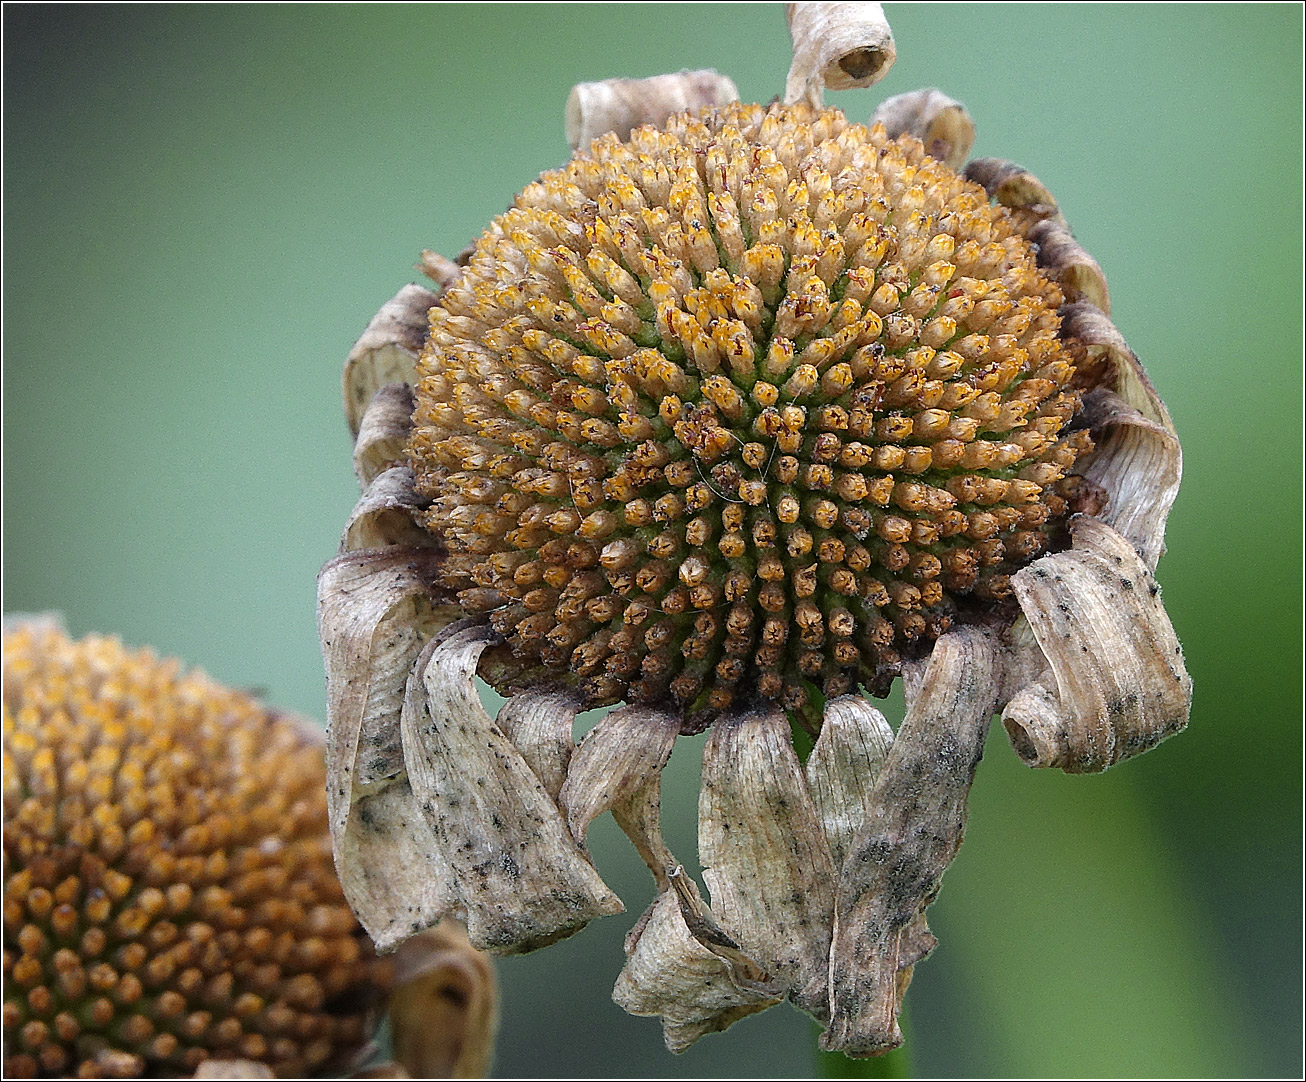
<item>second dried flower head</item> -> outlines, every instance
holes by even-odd
[[[894,47],[876,5],[799,5],[789,101],[768,108],[722,104],[730,82],[689,72],[675,87],[697,109],[602,137],[524,191],[457,265],[428,258],[439,293],[410,286],[378,315],[346,366],[346,391],[364,494],[320,583],[320,617],[331,704],[331,800],[337,863],[349,900],[382,950],[449,914],[465,918],[474,943],[499,952],[540,947],[622,907],[587,859],[586,826],[609,809],[650,865],[659,894],[632,931],[614,996],[631,1012],[661,1015],[672,1049],[787,997],[827,1025],[826,1046],[865,1055],[897,1045],[896,1013],[913,965],[935,945],[923,918],[964,830],[966,794],[995,709],[1027,762],[1091,772],[1145,749],[1186,723],[1189,681],[1151,574],[1179,477],[1179,446],[1164,407],[1108,317],[1105,278],[1070,235],[1051,195],[1026,171],[989,159],[955,172],[970,145],[965,110],[933,91],[889,100],[869,130],[819,106],[819,82],[882,76]],[[660,838],[659,777],[677,735],[705,730],[699,853],[710,904]],[[908,711],[896,734],[860,691],[882,694],[902,675]],[[571,727],[580,709],[621,702],[577,747]],[[497,720],[484,713],[472,681],[477,673],[509,698]],[[805,761],[795,752],[791,724],[816,740]]]

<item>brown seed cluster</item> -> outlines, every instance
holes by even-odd
[[[430,506],[426,525],[450,546],[448,578],[467,612],[489,612],[519,661],[577,683],[591,703],[668,701],[701,718],[755,693],[802,712],[813,690],[830,697],[861,684],[882,692],[898,670],[902,652],[937,637],[960,615],[1008,597],[1011,573],[1042,552],[1068,505],[1056,489],[1090,440],[1068,426],[1079,405],[1072,361],[1058,340],[1060,291],[1038,271],[1033,251],[1007,212],[908,138],[895,141],[826,110],[738,105],[595,142],[586,155],[532,183],[479,240],[463,274],[434,309],[420,369],[410,457]],[[506,684],[526,675],[509,664],[499,675]]]
[[[75,644],[54,628],[29,625],[4,636],[3,1016],[5,1077],[188,1075],[207,1059],[247,1059],[265,1063],[282,1076],[324,1071],[368,1041],[370,1014],[384,989],[389,967],[371,956],[334,876],[326,818],[322,751],[289,719],[271,714],[252,699],[146,652],[130,653],[116,640],[92,637]]]

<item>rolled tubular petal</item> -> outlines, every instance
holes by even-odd
[[[826,704],[821,732],[805,765],[805,771],[814,803],[828,842],[836,872],[842,867],[853,838],[865,821],[875,780],[894,739],[893,731],[882,714],[865,699],[855,695],[844,695],[831,700]]]
[[[1086,516],[1072,521],[1073,550],[1044,557],[1012,577],[1016,595],[1048,662],[1055,685],[1046,678],[1017,695],[1004,712],[1004,724],[1019,755],[1032,766],[1056,766],[1073,773],[1095,772],[1147,750],[1187,725],[1192,688],[1178,643],[1151,572],[1128,541],[1108,525]]]
[[[1080,302],[1066,305],[1060,310],[1062,338],[1077,340],[1085,346],[1087,354],[1085,360],[1089,365],[1107,363],[1111,371],[1100,383],[1109,386],[1130,406],[1173,433],[1175,429],[1169,413],[1138,359],[1111,320],[1096,305]]]
[[[580,708],[575,696],[565,689],[545,686],[519,692],[506,700],[497,718],[499,728],[517,748],[555,802],[566,778],[568,765],[575,747],[573,733],[574,719]]]
[[[873,123],[882,123],[891,138],[909,134],[921,140],[930,155],[958,171],[963,167],[974,141],[975,129],[973,121],[963,105],[934,87],[890,97],[877,106],[871,119]]]
[[[660,126],[674,113],[690,110],[696,111],[738,100],[738,91],[732,79],[709,69],[667,74],[644,79],[615,79],[577,84],[571,91],[565,106],[565,127],[567,141],[573,151],[584,148],[601,135],[612,133],[621,141],[628,139],[632,130],[642,125]]]
[[[378,475],[367,487],[352,511],[341,540],[341,552],[397,546],[418,549],[433,549],[437,547],[437,540],[417,523],[416,517],[430,502],[414,493],[413,472],[408,466],[396,466]]]
[[[436,556],[428,550],[395,549],[352,553],[332,559],[323,569],[318,583],[318,616],[327,680],[328,720],[327,739],[328,803],[336,867],[346,896],[359,919],[381,951],[390,950],[410,934],[439,920],[454,901],[446,869],[428,865],[441,860],[410,790],[404,768],[399,724],[408,672],[426,640],[451,618],[432,586],[436,571]],[[422,868],[420,876],[402,870]]]
[[[662,1017],[667,1048],[678,1053],[705,1034],[722,1031],[741,1018],[781,1002],[785,991],[767,979],[767,975],[714,921],[688,877],[678,868],[672,870],[669,888],[663,891],[626,941],[627,960],[613,990],[613,1001],[633,1015]]]
[[[379,389],[367,405],[356,439],[353,459],[356,477],[364,488],[381,473],[393,466],[406,464],[404,448],[411,431],[411,417],[413,406],[412,390],[407,383],[389,383]]]
[[[833,3],[787,3],[786,14],[793,46],[793,58],[786,82],[784,102],[789,105],[803,100],[819,107],[822,101],[822,89],[841,90],[872,85],[884,77],[896,59],[896,48],[891,30],[880,3]]]
[[[583,845],[588,824],[600,814],[628,801],[652,779],[658,778],[669,757],[680,728],[680,718],[671,712],[639,706],[629,706],[609,712],[585,737],[572,759],[559,803],[577,843]]]
[[[346,418],[352,434],[358,435],[365,411],[377,391],[388,383],[414,383],[417,356],[420,352],[428,329],[428,312],[438,299],[436,293],[415,284],[408,284],[379,310],[355,344],[345,364],[343,375],[343,389]]]
[[[1080,463],[1078,471],[1108,492],[1109,505],[1097,516],[1133,543],[1149,568],[1154,570],[1164,549],[1164,529],[1181,482],[1182,464],[1180,444],[1172,429],[1146,417],[1116,393],[1099,388],[1085,396],[1084,416],[1093,431],[1096,447]]]
[[[998,660],[988,635],[970,628],[947,633],[937,641],[928,660],[907,684],[907,712],[871,793],[867,821],[855,838],[839,880],[834,938],[830,959],[831,1019],[821,1046],[855,1056],[878,1054],[902,1043],[897,1016],[907,970],[933,944],[920,915],[936,893],[943,874],[960,845],[966,821],[966,800],[993,710]]]
[[[1060,221],[1049,219],[1036,224],[1028,231],[1028,239],[1038,246],[1037,264],[1051,272],[1070,302],[1087,301],[1105,313],[1110,311],[1109,291],[1105,275],[1097,261],[1077,242],[1068,228]]]
[[[802,768],[792,747],[789,723],[781,709],[725,715],[715,723],[704,748],[699,807],[699,849],[714,914],[728,934],[784,988],[796,1004],[820,1018],[827,1012],[827,962],[831,931],[835,869]]]
[[[541,947],[576,932],[593,918],[622,911],[621,903],[604,884],[573,840],[556,805],[530,766],[484,711],[473,680],[479,655],[496,636],[487,627],[475,625],[454,627],[432,641],[417,660],[406,691],[401,723],[405,761],[413,791],[449,867],[466,913],[465,921],[472,944],[495,953],[520,953]]]
[[[980,184],[996,202],[1016,212],[1026,232],[1039,220],[1052,219],[1063,222],[1055,198],[1037,177],[1013,162],[995,158],[982,158],[969,162],[962,173],[966,178]]]

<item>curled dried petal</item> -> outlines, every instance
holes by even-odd
[[[399,723],[408,672],[426,640],[453,617],[433,587],[437,558],[428,550],[369,550],[340,556],[325,565],[318,582],[318,616],[327,680],[327,797],[336,866],[346,897],[360,921],[382,951],[391,949],[407,935],[439,920],[454,901],[442,869],[425,870],[437,850],[413,799],[404,768]],[[396,876],[395,869],[423,867],[422,876]]]
[[[418,517],[430,501],[415,494],[413,470],[406,466],[397,466],[386,470],[370,482],[351,513],[341,539],[340,552],[396,546],[415,549],[434,549],[439,542],[419,525]]]
[[[672,113],[700,110],[738,100],[738,90],[730,78],[710,69],[662,75],[644,79],[613,79],[576,84],[568,97],[565,109],[566,138],[573,151],[584,148],[601,135],[612,133],[620,140],[626,140],[633,129],[642,125],[661,126]]]
[[[471,943],[494,954],[530,951],[575,933],[593,918],[622,911],[621,902],[609,891],[574,841],[555,804],[532,769],[484,711],[473,681],[477,659],[495,635],[485,627],[458,625],[433,640],[418,658],[408,684],[401,720],[404,755],[413,792],[450,868],[465,911]]]
[[[1049,676],[1018,693],[1002,716],[1015,750],[1032,766],[1058,766],[1073,773],[1096,772],[1148,749],[1187,725],[1192,688],[1180,648],[1151,573],[1130,542],[1105,523],[1085,517],[1072,521],[1073,550],[1044,557],[1012,577],[1015,593],[1052,670]]]
[[[846,695],[831,700],[826,704],[821,732],[805,765],[805,770],[814,803],[828,842],[836,871],[841,869],[854,836],[865,820],[875,779],[894,739],[893,731],[881,712],[860,696]]]
[[[1099,388],[1085,396],[1084,418],[1093,430],[1096,448],[1078,464],[1078,472],[1104,489],[1110,502],[1098,517],[1130,541],[1150,568],[1154,569],[1164,549],[1164,531],[1170,509],[1178,493],[1182,469],[1180,444],[1172,429],[1146,417],[1117,394]]]
[[[896,48],[891,29],[879,3],[815,3],[787,3],[786,14],[793,46],[793,59],[786,83],[784,103],[791,104],[804,100],[817,107],[822,103],[822,89],[841,90],[872,85],[884,77],[896,59]]]
[[[683,870],[675,868],[670,877],[671,886],[659,896],[626,941],[627,960],[613,990],[613,1000],[630,1014],[661,1016],[668,1049],[678,1053],[707,1033],[722,1031],[741,1018],[781,1002],[784,990],[769,981],[766,973],[716,923]]]
[[[556,801],[566,779],[568,766],[574,750],[573,725],[581,706],[573,693],[565,689],[547,686],[522,690],[506,700],[497,718],[498,727],[513,742],[552,798]]]
[[[830,959],[831,1019],[821,1047],[855,1056],[875,1055],[897,1046],[902,1039],[896,1019],[905,983],[904,973],[933,943],[919,918],[960,845],[966,819],[966,800],[989,724],[997,681],[997,654],[986,634],[971,627],[942,635],[926,662],[909,672],[906,714],[871,793],[867,821],[856,837],[839,881],[834,939]]]
[[[1028,231],[1028,239],[1038,246],[1037,265],[1050,271],[1070,302],[1087,300],[1106,314],[1110,311],[1109,291],[1105,275],[1097,261],[1077,242],[1068,228],[1060,221],[1049,219],[1036,224]]]
[[[629,706],[609,712],[583,740],[572,759],[559,801],[573,836],[583,846],[587,827],[594,818],[620,803],[624,804],[652,778],[659,776],[669,757],[680,728],[680,718],[671,712],[640,706]]]
[[[482,1078],[488,1073],[497,1021],[497,993],[493,966],[487,956],[472,947],[464,929],[456,922],[448,920],[405,941],[395,954],[395,988],[389,1005],[395,1057],[412,1078]]]
[[[871,119],[884,125],[890,137],[909,134],[921,140],[930,155],[958,171],[962,168],[974,142],[975,126],[964,105],[935,88],[928,88],[894,96],[880,103]]]
[[[1173,433],[1175,429],[1169,413],[1138,359],[1111,320],[1095,305],[1083,301],[1066,305],[1059,311],[1062,319],[1061,337],[1084,343],[1087,348],[1087,363],[1108,363],[1111,372],[1101,382],[1115,391],[1130,406]]]
[[[396,382],[412,384],[415,379],[417,357],[421,350],[428,328],[428,312],[439,298],[437,294],[413,283],[405,286],[377,312],[350,352],[343,371],[343,388],[345,411],[351,433],[358,435],[364,414],[375,393],[384,385]]]
[[[1046,219],[1062,220],[1055,198],[1037,177],[1013,162],[995,158],[982,158],[969,162],[962,173],[965,177],[983,186],[992,198],[1002,205],[1014,210],[1028,212],[1022,219],[1027,229],[1035,221]]]
[[[721,717],[713,728],[704,749],[699,809],[699,844],[705,879],[712,896],[712,909],[726,931],[786,989],[796,1004],[821,1018],[827,1010],[826,980],[833,907],[834,866],[801,765],[792,747],[789,723],[780,708]]]
[[[356,439],[353,459],[355,473],[361,485],[365,486],[383,471],[406,461],[404,450],[412,428],[413,393],[408,383],[389,383],[380,388],[367,405]]]

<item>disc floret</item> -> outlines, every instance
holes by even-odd
[[[432,311],[410,452],[420,486],[433,500],[426,522],[453,550],[446,575],[467,611],[489,613],[518,656],[507,682],[541,666],[580,683],[589,702],[674,700],[684,710],[720,711],[750,690],[797,710],[816,688],[829,698],[861,684],[882,692],[897,673],[902,653],[936,638],[960,616],[1010,595],[1010,573],[1043,552],[1068,506],[1057,485],[1091,441],[1068,426],[1079,404],[1072,361],[1057,336],[1061,291],[1038,271],[1032,247],[984,191],[925,154],[919,143],[802,106],[735,106],[595,142],[588,154],[532,184],[478,242],[463,276]]]

